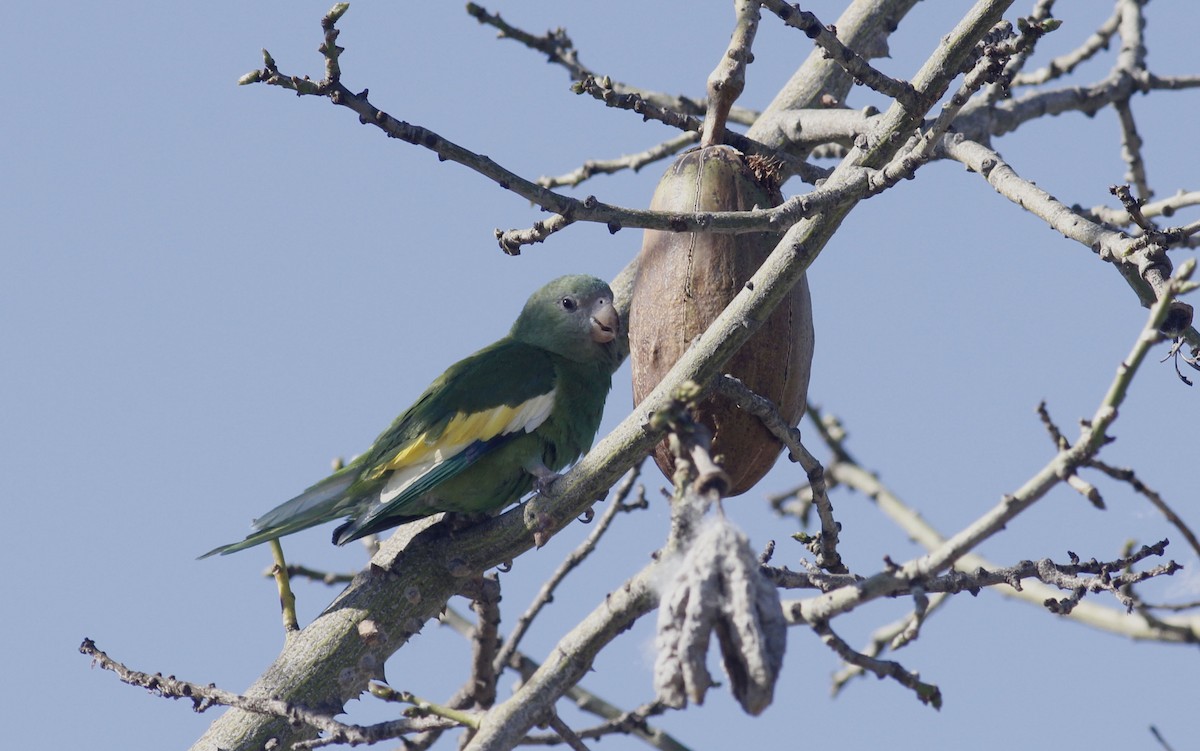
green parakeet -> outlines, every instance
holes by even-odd
[[[535,487],[542,489],[591,445],[599,425],[612,374],[621,361],[619,317],[608,284],[591,276],[573,275],[554,280],[532,294],[507,336],[450,367],[353,462],[252,522],[254,531],[242,541],[219,547],[200,557],[230,553],[342,517],[348,519],[334,530],[333,543],[340,544],[437,512],[489,512],[515,502]]]

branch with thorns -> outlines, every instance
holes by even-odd
[[[240,695],[217,688],[214,684],[203,685],[178,679],[174,676],[164,676],[160,673],[151,674],[131,669],[110,657],[96,646],[94,641],[85,638],[78,651],[92,658],[94,666],[113,672],[124,683],[141,687],[154,694],[167,698],[189,700],[195,712],[203,712],[215,706],[233,707],[258,714],[281,717],[292,723],[307,725],[327,735],[320,744],[309,743],[307,747],[336,743],[365,744],[398,737],[444,724],[442,720],[403,719],[367,726],[352,725],[339,722],[329,715],[313,711],[303,706],[276,699]]]

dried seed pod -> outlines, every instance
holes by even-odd
[[[757,716],[770,705],[786,648],[787,626],[776,587],[762,575],[757,557],[746,537],[721,515],[710,517],[686,549],[672,577],[663,583],[656,634],[656,656],[654,679],[657,698],[667,706],[682,709],[689,701],[701,705],[713,681],[706,664],[711,635],[716,634],[731,692],[747,713]]]
[[[647,231],[644,236],[631,303],[629,328],[635,404],[641,401],[657,384],[697,336],[704,332],[764,261],[782,236],[775,233],[727,234]],[[812,313],[807,282],[803,278],[760,328],[729,361],[724,371],[739,378],[753,391],[772,400],[791,424],[797,423],[804,413],[813,347]],[[659,182],[650,206],[652,210],[684,212],[733,211],[776,206],[783,200],[773,181],[756,175],[740,152],[728,146],[709,146],[681,154]],[[716,395],[698,404],[697,418],[714,432],[712,454],[722,457],[722,466],[732,479],[731,496],[748,491],[773,465],[783,447],[757,419]],[[668,478],[673,476],[674,461],[665,441],[654,449],[655,462]]]

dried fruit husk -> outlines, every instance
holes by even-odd
[[[729,234],[647,231],[644,236],[631,303],[629,328],[635,404],[642,402],[698,335],[704,332],[764,261],[782,236],[775,233]],[[753,391],[772,400],[793,426],[803,417],[814,342],[810,298],[806,279],[802,279],[759,329],[728,362],[724,371],[742,380]],[[762,176],[750,168],[742,154],[729,146],[710,146],[681,154],[659,182],[649,208],[654,210],[682,212],[735,211],[779,205],[783,198],[769,174]],[[721,396],[709,396],[698,405],[696,417],[713,431],[713,451],[732,480],[731,496],[747,492],[772,467],[783,447],[755,416],[743,412]],[[654,460],[667,478],[673,477],[674,459],[665,441],[655,447]]]

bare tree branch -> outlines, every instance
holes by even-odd
[[[1200,555],[1200,540],[1186,523],[1165,501],[1160,494],[1148,487],[1140,480],[1132,469],[1114,467],[1097,459],[1088,462],[1089,467],[1095,468],[1111,478],[1129,484],[1135,492],[1143,496],[1156,508],[1163,514],[1167,521],[1178,529],[1196,553]]]
[[[371,726],[348,725],[337,721],[330,715],[308,709],[303,705],[272,698],[239,695],[219,689],[211,684],[204,686],[157,673],[153,675],[130,669],[98,649],[92,639],[84,639],[79,652],[92,657],[94,665],[115,673],[123,682],[144,688],[152,693],[168,698],[190,700],[196,712],[202,712],[214,706],[233,707],[247,712],[281,718],[292,724],[302,724],[327,735],[322,745],[330,743],[372,743],[443,724],[441,720],[402,719]]]
[[[486,716],[479,732],[468,747],[472,751],[488,749],[510,749],[538,721],[542,712],[577,683],[589,669],[596,655],[602,647],[626,629],[639,617],[652,610],[657,604],[652,584],[657,572],[658,563],[652,563],[615,591],[605,596],[604,600],[587,618],[561,639],[548,658],[526,681],[512,698],[500,704]]]
[[[536,183],[547,188],[563,186],[576,186],[597,174],[610,174],[627,169],[637,172],[646,165],[659,161],[675,154],[687,147],[698,142],[700,133],[693,131],[686,131],[644,151],[609,160],[589,160],[573,171],[556,177],[539,177]]]
[[[715,381],[715,389],[743,409],[758,417],[763,423],[788,450],[790,459],[799,462],[806,472],[812,493],[812,498],[821,523],[821,532],[813,542],[812,550],[817,556],[817,565],[833,574],[845,574],[847,570],[837,551],[840,526],[834,518],[832,507],[827,494],[823,467],[801,442],[799,430],[794,426],[788,425],[776,406],[768,399],[752,392],[736,378],[726,375]]]
[[[942,702],[942,696],[939,687],[921,681],[917,673],[911,672],[895,661],[882,660],[857,652],[836,634],[825,620],[813,624],[813,629],[827,646],[831,647],[841,659],[866,671],[873,672],[878,678],[890,677],[913,692],[922,703],[940,710]]]
[[[1163,288],[1169,281],[1170,264],[1160,246],[1146,247],[1138,240],[1085,219],[1042,189],[1023,179],[994,151],[966,138],[950,135],[943,138],[939,147],[947,156],[962,163],[987,180],[995,190],[1023,208],[1031,212],[1068,237],[1094,250],[1103,259],[1113,262],[1146,306],[1152,305],[1163,293]],[[1192,306],[1177,301],[1170,309],[1163,322],[1166,331],[1180,333],[1194,346],[1200,346],[1200,333],[1191,326]]]
[[[920,624],[950,599],[947,593],[935,593],[928,598],[928,603],[919,614],[915,611],[879,628],[872,632],[865,647],[859,653],[869,658],[877,658],[886,650],[896,651],[915,640]],[[865,675],[866,669],[863,665],[848,662],[843,668],[835,673],[832,678],[832,687],[834,694],[839,693],[852,679]]]
[[[1141,204],[1140,209],[1143,216],[1147,218],[1152,218],[1160,216],[1170,218],[1177,210],[1200,205],[1200,191],[1189,191],[1179,190],[1176,194],[1167,198]],[[1077,209],[1085,218],[1118,226],[1129,226],[1135,222],[1127,210],[1100,205],[1085,211]]]
[[[665,751],[688,751],[687,747],[669,734],[648,724],[647,718],[661,713],[665,709],[661,704],[655,703],[627,711],[622,710],[577,684],[566,692],[565,697],[569,699],[581,710],[606,719],[606,724],[580,731],[579,735],[585,738],[595,738],[617,733],[634,735],[652,747]],[[507,666],[515,669],[521,676],[526,681],[540,668],[540,664],[519,651],[513,651]],[[453,609],[448,607],[441,621],[464,636],[470,636],[475,625]],[[535,736],[527,736],[521,743],[554,744],[558,739]]]
[[[579,59],[577,50],[565,29],[560,28],[552,30],[541,36],[536,36],[503,20],[498,13],[491,13],[475,3],[467,3],[467,13],[482,23],[497,28],[499,38],[513,39],[529,48],[547,55],[548,61],[565,67],[573,81],[581,81],[588,78],[600,79],[605,78],[583,64]],[[700,116],[707,110],[706,102],[679,95],[675,96],[641,89],[624,83],[610,81],[610,88],[619,95],[631,94],[656,106],[688,116]],[[757,118],[757,113],[747,109],[734,107],[730,113],[730,119],[748,126]]]
[[[1111,16],[1078,48],[1067,54],[1055,58],[1048,63],[1046,67],[1030,73],[1020,73],[1013,78],[1012,86],[1027,86],[1043,84],[1069,74],[1079,65],[1095,56],[1099,52],[1107,48],[1120,23],[1121,15],[1119,10]]]
[[[1038,501],[1062,478],[1094,456],[1107,440],[1106,431],[1115,419],[1132,378],[1153,344],[1160,340],[1159,330],[1175,295],[1195,287],[1187,280],[1196,266],[1192,261],[1182,266],[1178,277],[1169,283],[1166,295],[1151,309],[1151,315],[1129,354],[1117,369],[1117,374],[1092,419],[1084,424],[1079,440],[1070,448],[1061,451],[1019,489],[1003,498],[1000,503],[951,538],[933,546],[927,554],[906,563],[895,570],[882,572],[871,577],[857,588],[839,590],[784,606],[791,620],[811,623],[828,620],[839,614],[851,611],[865,602],[897,592],[913,579],[945,571],[959,562],[980,543],[996,533],[1015,517]],[[1197,638],[1182,631],[1173,635],[1177,639]]]
[[[737,20],[727,49],[707,81],[708,102],[701,135],[701,147],[718,145],[724,142],[726,122],[733,105],[744,89],[746,68],[753,56],[751,50],[760,18],[760,0],[735,0],[735,12]]]
[[[534,600],[527,609],[517,620],[512,632],[494,658],[496,671],[509,663],[521,640],[540,611],[553,600],[554,593],[560,583],[591,554],[620,511],[625,510],[624,502],[632,490],[640,474],[640,464],[628,472],[614,492],[608,507],[586,539],[568,555],[556,570],[543,584]]]
[[[871,66],[864,57],[840,41],[835,27],[823,25],[812,12],[801,10],[780,0],[764,0],[762,5],[778,16],[787,26],[798,29],[815,42],[825,53],[828,59],[842,67],[854,80],[910,108],[928,108],[931,104],[920,104],[917,98],[918,93],[910,83],[889,77]]]

